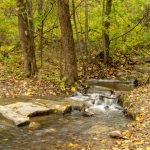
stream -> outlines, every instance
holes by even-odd
[[[97,150],[105,148],[106,149],[110,149],[112,143],[115,139],[110,138],[109,133],[111,131],[118,130],[122,130],[126,128],[126,126],[131,120],[124,116],[122,110],[118,109],[114,109],[114,103],[107,103],[110,102],[106,100],[100,101],[104,104],[96,104],[96,103],[91,106],[92,110],[96,110],[94,116],[90,117],[84,117],[78,112],[64,115],[60,114],[52,114],[44,116],[40,116],[31,118],[31,120],[40,124],[39,128],[35,130],[31,130],[26,126],[22,127],[18,127],[14,125],[9,121],[0,116],[0,149],[3,150],[55,150],[82,149]],[[29,98],[31,99],[23,98],[14,99],[6,98],[0,98],[0,105],[4,105],[16,102],[33,102],[37,98]],[[57,97],[58,101],[63,99]],[[51,101],[48,99],[44,99],[44,101]],[[38,102],[43,101],[41,98]],[[106,107],[106,103],[110,105]],[[100,110],[104,110],[105,107],[105,111],[98,111]]]

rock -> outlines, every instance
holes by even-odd
[[[51,110],[49,108],[42,106],[32,103],[18,102],[19,103],[15,103],[3,106],[0,106],[0,112],[5,118],[10,120],[14,122],[17,126],[25,125],[29,124],[30,120],[29,121],[29,117],[33,116],[38,115],[48,114]]]
[[[142,73],[150,73],[150,65],[136,65],[134,66],[135,70],[136,70]]]
[[[95,114],[88,112],[82,112],[82,116],[87,117],[91,117]]]
[[[28,117],[39,115],[47,114],[50,113],[51,110],[49,110],[51,109],[43,106],[37,105],[39,104],[29,103],[22,102],[18,102],[16,103],[3,106],[5,107],[5,108],[10,110],[16,113],[16,114]]]
[[[72,112],[72,106],[69,106],[65,108],[63,112],[62,110],[63,114],[64,115]]]
[[[88,86],[93,86],[93,85],[105,87],[109,89],[108,91],[109,91],[110,93],[111,89],[119,91],[128,91],[133,89],[134,87],[134,81],[128,81],[114,80],[108,80],[94,79],[90,79],[86,81],[86,82]]]
[[[0,112],[5,118],[14,122],[15,124],[15,125],[19,126],[29,124],[30,120],[29,121],[29,117],[21,115],[22,114],[19,114],[16,112],[4,106],[0,106]]]
[[[87,91],[87,93],[97,93],[105,95],[106,93],[106,95],[110,95],[111,93],[111,89],[108,89],[110,88],[100,86],[92,85],[92,87],[91,85]]]
[[[29,130],[34,130],[40,128],[41,125],[39,123],[35,122],[30,122],[29,126],[28,127]]]
[[[89,113],[93,115],[95,114],[92,109],[87,108],[86,110],[85,108],[85,112]]]
[[[121,131],[117,130],[110,132],[109,135],[110,137],[115,138],[122,138],[122,136]]]
[[[54,112],[63,114],[67,112],[68,113],[70,113],[72,111],[72,107],[77,106],[83,106],[84,102],[85,101],[79,101],[73,100],[69,98],[65,98],[67,99],[64,99],[60,101],[51,101],[53,100],[48,101],[44,101],[47,105],[48,108],[50,108],[50,110]]]

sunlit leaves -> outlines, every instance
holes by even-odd
[[[67,146],[67,147],[74,148],[78,147],[80,145],[78,144],[69,143]]]

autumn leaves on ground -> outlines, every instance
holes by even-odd
[[[123,135],[122,139],[117,139],[112,149],[117,150],[123,149],[130,150],[150,150],[150,109],[150,94],[149,89],[150,91],[150,85],[146,85],[135,89],[133,91],[126,93],[123,97],[124,101],[125,100],[122,105],[126,108],[127,112],[132,114],[134,121],[129,124],[128,125],[128,129],[122,133]]]

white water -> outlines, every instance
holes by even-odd
[[[118,98],[116,98],[116,95],[102,95],[98,93],[87,94],[89,95],[87,96],[81,95],[81,92],[80,95],[79,95],[72,97],[71,98],[71,99],[81,101],[85,101],[85,105],[87,106],[90,111],[91,109],[94,113],[98,113],[102,112],[104,113],[110,111],[108,112],[113,111],[122,111],[123,109],[118,103]]]

